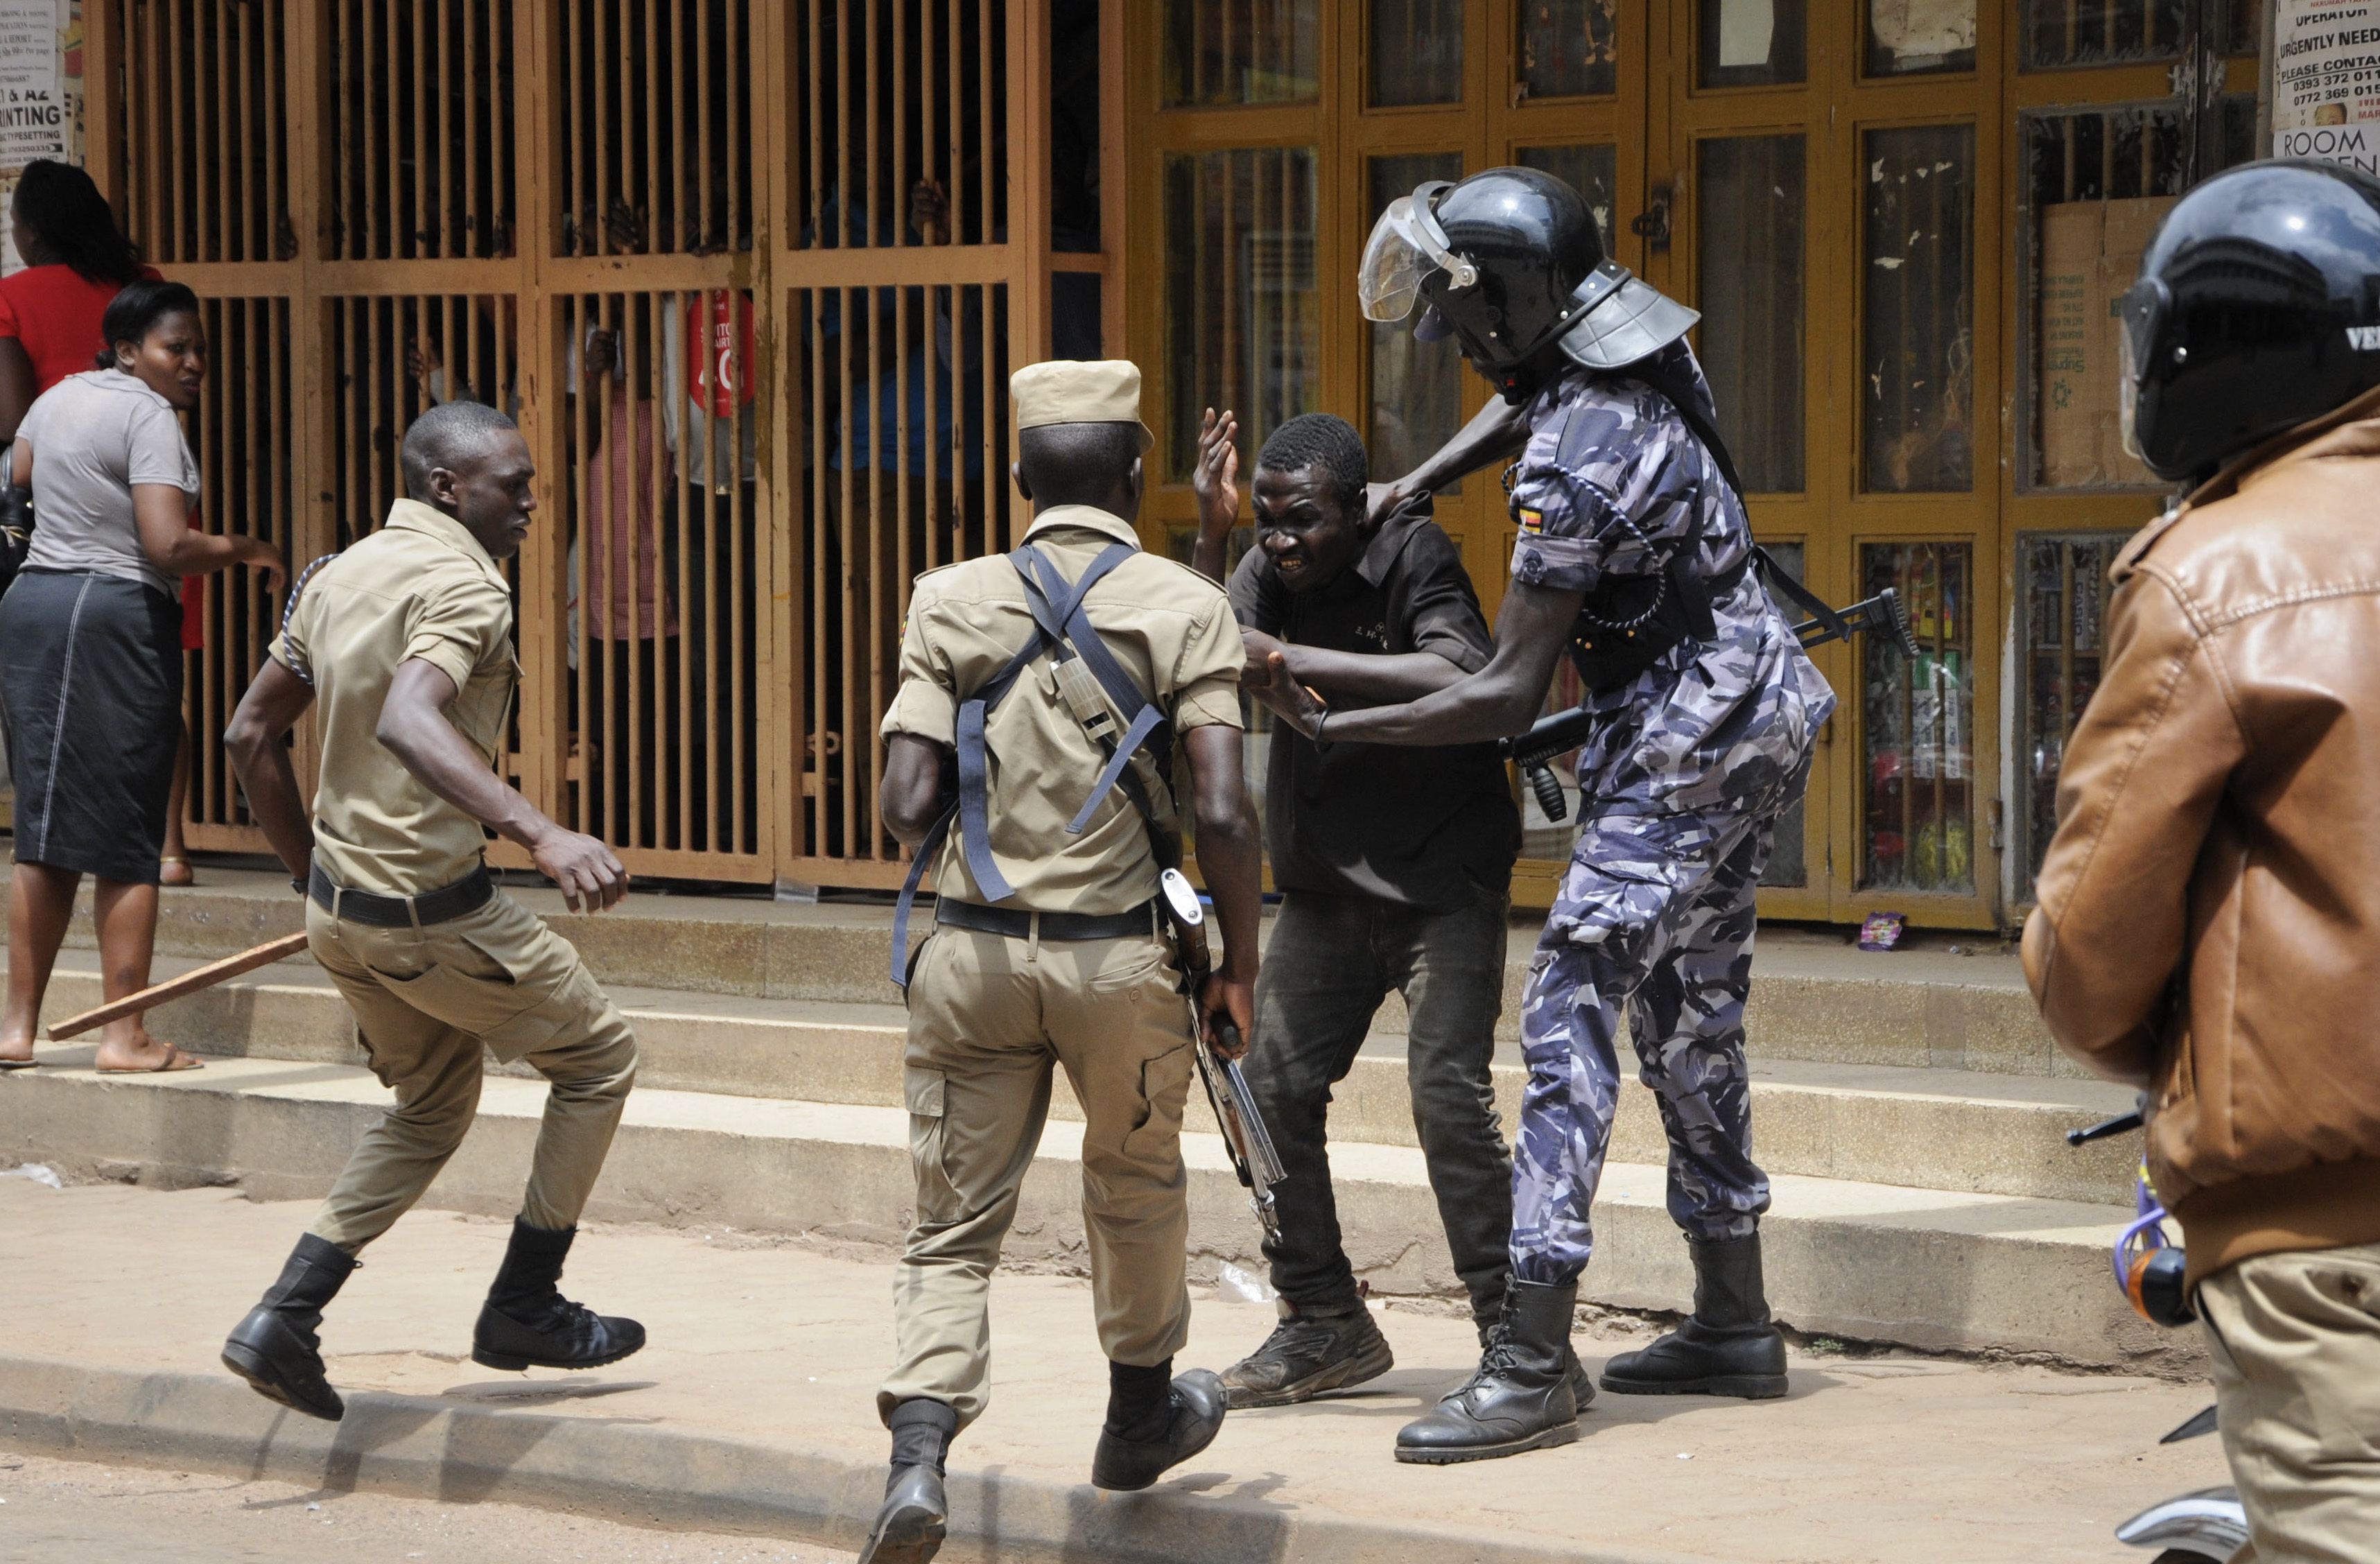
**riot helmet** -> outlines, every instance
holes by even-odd
[[[2126,449],[2166,480],[2201,481],[2237,455],[2380,384],[2380,181],[2333,164],[2266,161],[2219,173],[2180,199],[2143,256],[2140,277],[2120,299],[2120,391]]]
[[[1699,317],[1639,280],[1606,255],[1596,223],[1578,192],[1559,178],[1536,170],[1504,166],[1458,181],[1428,181],[1389,204],[1371,234],[1359,268],[1358,292],[1365,315],[1375,321],[1401,321],[1425,306],[1415,333],[1426,341],[1455,334],[1465,356],[1512,401],[1530,390],[1533,360],[1556,343],[1568,359],[1592,369],[1617,369],[1648,357],[1682,336]]]

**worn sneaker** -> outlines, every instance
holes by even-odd
[[[1359,1303],[1350,1312],[1327,1314],[1303,1311],[1285,1298],[1278,1301],[1281,1320],[1262,1347],[1225,1371],[1221,1377],[1232,1409],[1272,1407],[1301,1402],[1327,1391],[1347,1388],[1376,1377],[1393,1366],[1392,1352],[1366,1306]]]

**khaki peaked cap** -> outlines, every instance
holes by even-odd
[[[1141,370],[1130,360],[1050,360],[1019,369],[1011,375],[1010,391],[1019,430],[1060,423],[1125,422],[1137,427],[1139,449],[1145,453],[1153,445],[1153,434],[1140,419]]]

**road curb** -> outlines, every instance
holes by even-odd
[[[464,1503],[489,1500],[587,1512],[630,1523],[748,1532],[857,1549],[882,1494],[881,1462],[724,1437],[624,1417],[567,1417],[377,1392],[350,1395],[345,1421],[330,1425],[273,1407],[230,1376],[94,1367],[41,1356],[0,1356],[0,1435],[16,1447],[68,1459],[101,1460]],[[1713,1564],[1689,1556],[1560,1544],[1292,1509],[1266,1501],[1260,1479],[1245,1497],[1171,1488],[1123,1496],[1004,1473],[953,1471],[948,1564],[995,1558],[1005,1564]]]

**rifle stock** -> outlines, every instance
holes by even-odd
[[[1162,873],[1160,903],[1173,929],[1185,976],[1185,998],[1190,1009],[1196,1063],[1238,1180],[1249,1193],[1250,1205],[1269,1239],[1279,1239],[1278,1213],[1272,1189],[1286,1174],[1237,1060],[1220,1058],[1208,1044],[1198,998],[1212,969],[1202,909],[1193,889],[1178,870],[1167,869]],[[1236,1024],[1225,1018],[1217,1026],[1227,1047],[1237,1047],[1239,1036]]]

